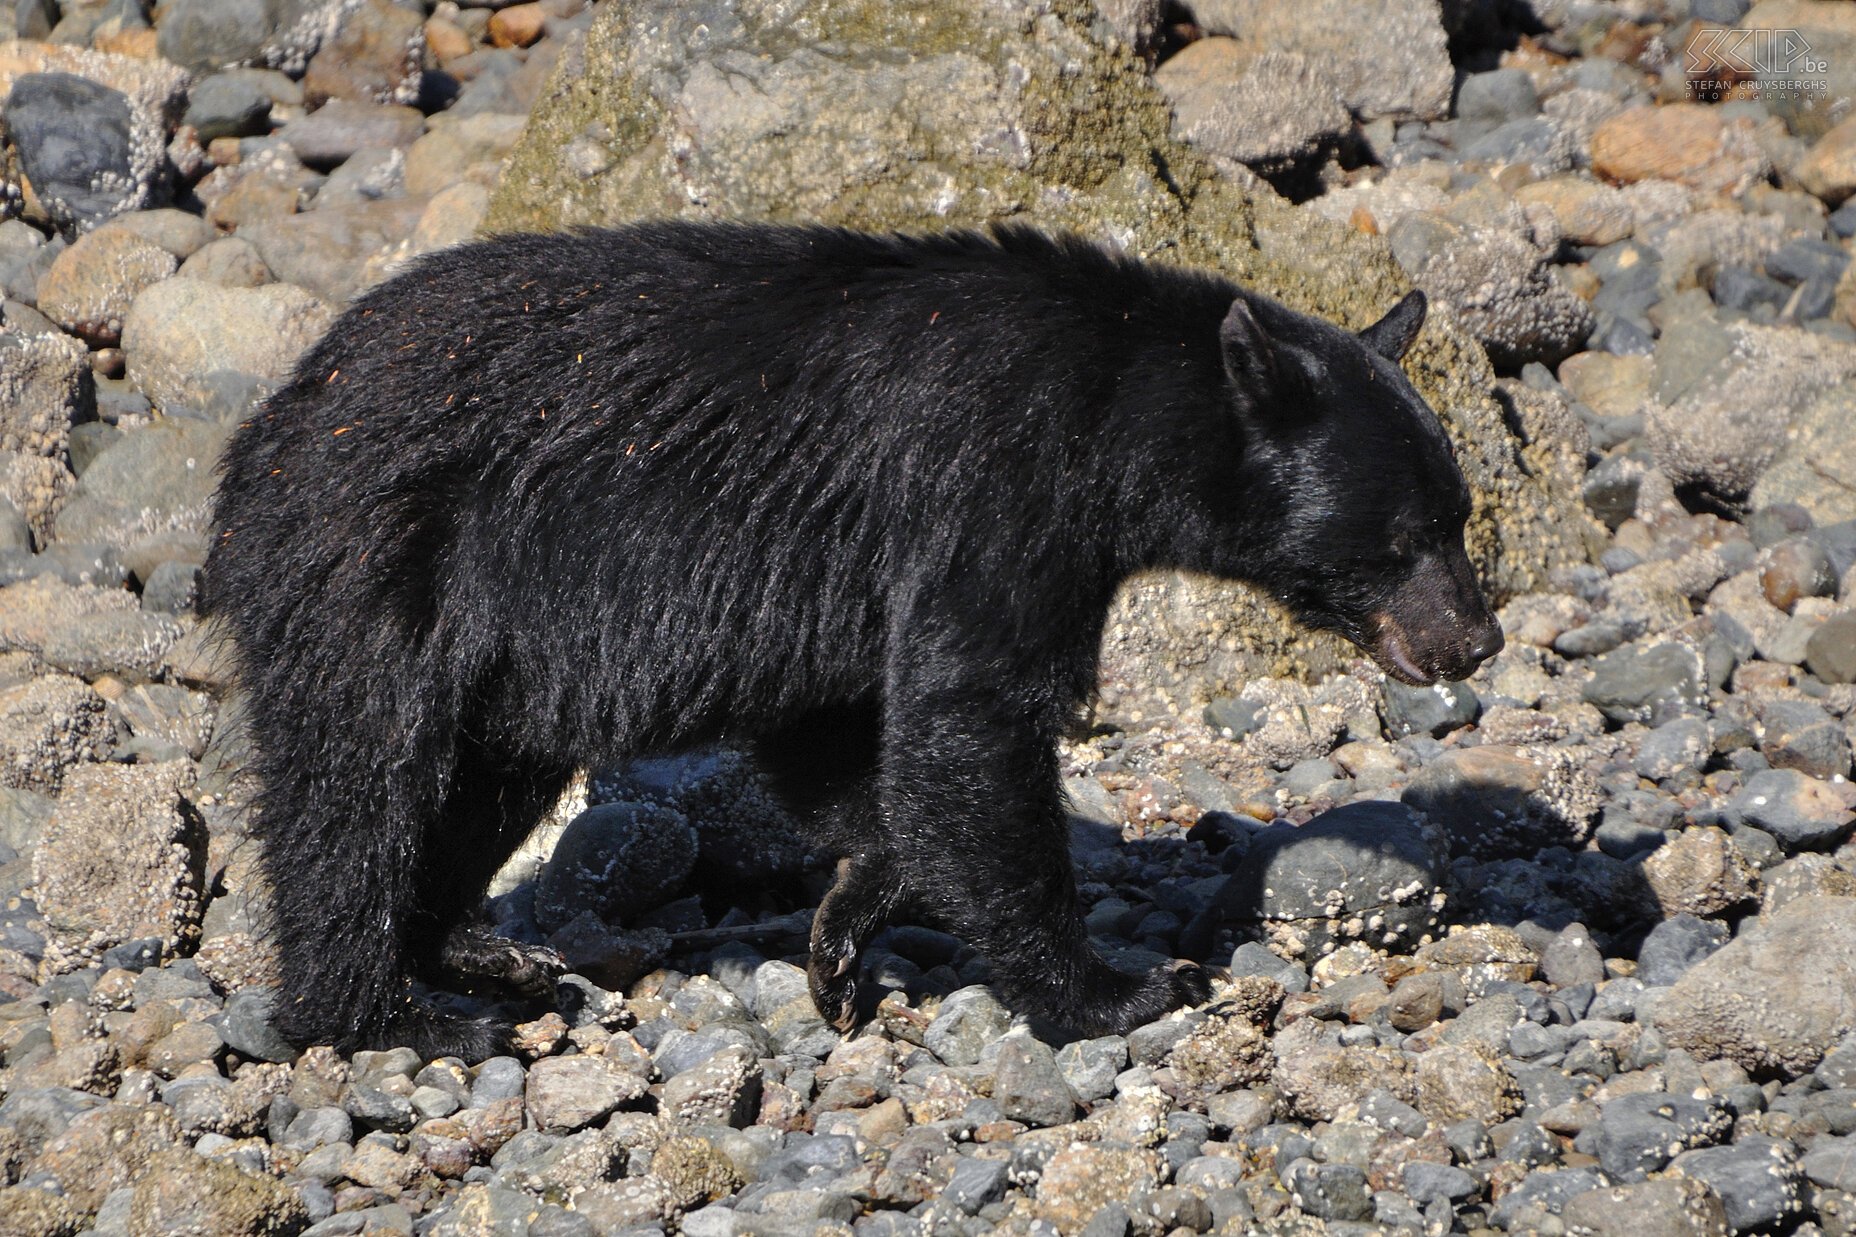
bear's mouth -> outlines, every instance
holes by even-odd
[[[1438,674],[1420,667],[1410,648],[1408,635],[1400,625],[1387,614],[1375,615],[1374,632],[1370,639],[1361,643],[1374,661],[1390,676],[1407,685],[1418,687],[1428,686],[1438,681]]]

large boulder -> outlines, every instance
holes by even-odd
[[[907,9],[873,0],[802,0],[781,6],[644,0],[607,7],[560,63],[505,171],[485,226],[491,231],[555,229],[659,216],[810,220],[874,229],[974,226],[1005,217],[1100,238],[1144,256],[1209,267],[1355,328],[1377,319],[1409,286],[1380,240],[1296,211],[1241,171],[1227,177],[1170,134],[1169,108],[1141,64],[1123,43],[1098,41],[1091,4],[964,0]],[[1588,519],[1578,507],[1573,462],[1552,442],[1518,443],[1505,424],[1485,357],[1466,334],[1438,314],[1406,362],[1409,373],[1446,420],[1478,502],[1468,535],[1472,554],[1497,596],[1542,586],[1553,566],[1583,556]],[[1131,582],[1112,617],[1104,658],[1108,678],[1153,689],[1178,708],[1262,674],[1313,673],[1340,665],[1342,643],[1296,631],[1254,592],[1165,574]]]
[[[94,964],[104,951],[127,941],[156,938],[170,954],[198,940],[204,860],[204,824],[185,796],[192,786],[192,772],[186,761],[150,765],[83,764],[65,775],[64,789],[33,857],[34,889],[51,937],[43,969],[53,974]]]
[[[1689,969],[1655,1005],[1653,1022],[1672,1045],[1701,1060],[1726,1057],[1750,1070],[1792,1078],[1812,1071],[1856,1021],[1856,898],[1814,895],[1797,898],[1744,930],[1735,940]]]

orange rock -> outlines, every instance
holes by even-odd
[[[1856,191],[1856,117],[1851,117],[1831,129],[1811,147],[1796,168],[1796,178],[1805,189],[1835,206]]]
[[[424,27],[427,46],[441,65],[470,53],[474,47],[467,32],[455,23],[443,17],[433,16],[427,19]]]
[[[1730,194],[1741,190],[1766,174],[1768,163],[1745,122],[1724,123],[1714,109],[1700,104],[1678,103],[1660,107],[1637,107],[1606,121],[1594,134],[1591,146],[1593,171],[1612,180],[1627,183],[1655,179],[1673,180],[1707,192]]]
[[[543,33],[545,14],[540,3],[523,3],[499,10],[491,16],[487,27],[493,45],[504,48],[526,47],[536,42]]]
[[[143,60],[159,60],[156,29],[146,27],[134,29],[127,29],[101,35],[96,38],[94,45],[96,51]]]

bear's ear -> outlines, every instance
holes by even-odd
[[[1422,291],[1414,290],[1401,299],[1382,319],[1359,333],[1366,346],[1383,357],[1395,363],[1401,361],[1415,340],[1423,324],[1427,310],[1427,299]]]
[[[1220,327],[1220,342],[1225,369],[1233,383],[1253,398],[1263,395],[1275,386],[1277,369],[1274,345],[1242,296],[1234,299]]]

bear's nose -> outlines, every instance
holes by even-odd
[[[1489,623],[1469,650],[1470,660],[1475,664],[1483,663],[1501,651],[1505,646],[1505,639],[1499,624]]]

